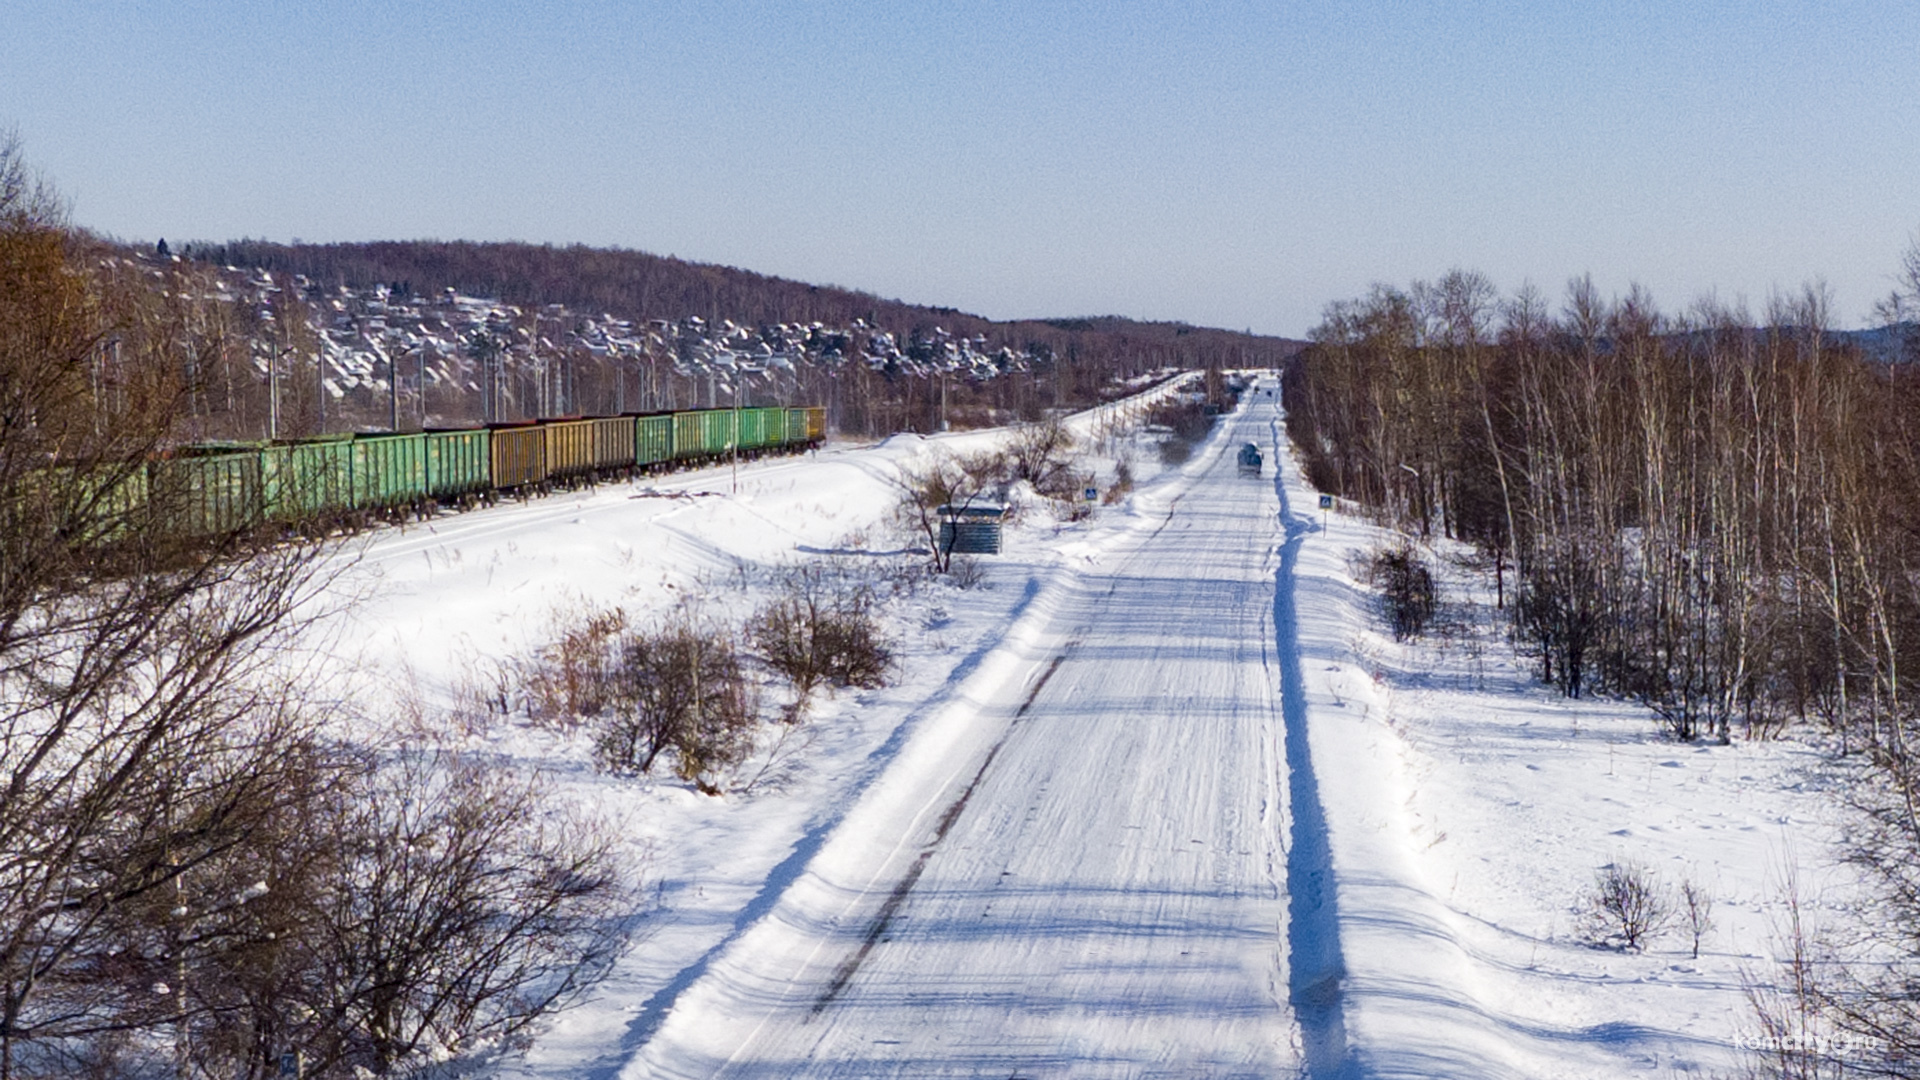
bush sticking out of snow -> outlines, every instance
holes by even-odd
[[[316,988],[308,1014],[327,1021],[296,1040],[332,1067],[360,1064],[385,1075],[512,1035],[569,1003],[598,982],[629,944],[615,915],[631,908],[631,869],[614,858],[611,840],[593,825],[575,820],[555,823],[537,785],[452,756],[405,759],[375,775],[348,805],[332,857],[321,860],[315,888],[320,925],[308,926],[311,947],[287,952],[313,961],[301,989]],[[283,1006],[302,1001],[297,989],[272,1004]]]
[[[627,627],[626,615],[618,608],[606,610],[561,610],[554,615],[554,639],[529,661],[521,664],[518,674],[529,718],[538,725],[569,729],[608,710],[616,692],[613,646]]]
[[[1420,637],[1438,609],[1438,593],[1434,575],[1424,559],[1411,543],[1403,541],[1372,553],[1368,569],[1369,582],[1382,590],[1382,608],[1395,639],[1404,641]]]
[[[1074,468],[1076,461],[1074,455],[1075,439],[1058,418],[1020,427],[1010,442],[1003,467],[1005,480],[1015,482],[1024,481],[1031,484],[1035,490],[1050,497],[1072,497],[1079,489],[1079,474]]]
[[[1648,940],[1664,931],[1672,921],[1674,910],[1669,891],[1652,870],[1632,861],[1618,859],[1596,872],[1593,887],[1581,900],[1583,928],[1589,941],[1597,946],[1608,946],[1641,952]]]
[[[1712,913],[1714,902],[1712,894],[1690,877],[1682,881],[1680,888],[1680,913],[1691,936],[1691,958],[1698,959],[1703,938],[1714,928]]]
[[[1209,412],[1204,402],[1190,399],[1172,399],[1156,405],[1147,413],[1146,421],[1149,426],[1164,429],[1165,437],[1160,445],[1160,455],[1164,465],[1177,466],[1190,460],[1194,446],[1205,439],[1217,421],[1217,414]]]
[[[1133,490],[1134,480],[1131,461],[1124,455],[1116,460],[1114,468],[1115,478],[1112,484],[1102,496],[1102,504],[1111,505],[1117,503]]]
[[[972,556],[962,554],[954,556],[950,561],[946,579],[953,586],[962,589],[971,589],[981,584],[985,579],[985,568],[980,560]]]
[[[711,777],[742,760],[751,749],[753,730],[758,720],[758,704],[743,671],[736,633],[703,622],[684,610],[652,630],[622,634],[612,661],[607,708],[596,734],[595,754],[603,768],[617,772],[649,773],[663,753],[672,750],[678,774],[708,793],[716,793]]]
[[[747,637],[761,658],[792,685],[796,699],[782,714],[789,724],[802,719],[812,696],[821,686],[875,688],[885,685],[893,662],[893,649],[883,636],[872,611],[874,601],[870,587],[852,582],[835,582],[819,567],[802,565],[789,573],[778,596],[759,610],[747,624]]]

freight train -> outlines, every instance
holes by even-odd
[[[823,407],[763,407],[585,418],[562,418],[406,433],[341,434],[286,441],[190,445],[157,457],[127,483],[116,502],[142,502],[164,514],[169,532],[214,536],[272,527],[307,529],[382,517],[398,518],[448,506],[462,506],[634,474],[817,447],[826,433]]]

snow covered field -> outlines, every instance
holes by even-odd
[[[634,915],[635,947],[593,996],[488,1070],[511,1077],[994,1075],[1424,1077],[1684,1075],[1731,1069],[1744,1016],[1743,978],[1769,978],[1772,928],[1790,866],[1814,911],[1831,899],[1816,755],[1790,741],[1701,748],[1662,741],[1649,719],[1618,703],[1565,701],[1527,680],[1482,609],[1462,604],[1451,640],[1395,645],[1350,568],[1383,534],[1341,513],[1322,514],[1287,457],[1278,401],[1262,387],[1185,466],[1147,477],[1130,496],[1078,523],[1030,513],[974,589],[912,582],[902,541],[884,527],[898,470],[932,452],[987,447],[998,433],[912,438],[742,466],[694,473],[494,508],[373,535],[342,587],[365,594],[341,634],[361,655],[343,698],[426,701],[432,737],[551,776],[555,797],[590,808],[628,837],[647,901]],[[715,616],[744,616],[775,566],[819,559],[897,586],[884,611],[903,653],[896,685],[823,700],[809,722],[744,766],[731,793],[710,798],[671,778],[613,779],[594,772],[582,739],[498,719],[465,730],[433,721],[487,665],[538,645],[553,609],[618,606],[643,621],[692,596]],[[1684,931],[1659,936],[1643,954],[1591,947],[1573,909],[1600,866],[1620,858],[1705,887],[1717,903],[1697,961]],[[1238,477],[1231,451],[1246,440],[1267,451],[1267,478]]]

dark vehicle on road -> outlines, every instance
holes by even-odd
[[[1238,453],[1238,469],[1240,474],[1255,477],[1262,475],[1263,458],[1258,447],[1253,443],[1244,443]]]

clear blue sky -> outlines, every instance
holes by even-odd
[[[627,246],[1006,317],[1113,313],[1302,335],[1328,301],[1466,265],[1510,288],[1529,279],[1557,296],[1570,275],[1589,271],[1609,293],[1640,281],[1671,309],[1710,291],[1762,307],[1769,292],[1824,277],[1841,326],[1861,325],[1920,226],[1920,2],[1860,2],[1016,3],[914,2],[245,3],[0,0],[0,119],[73,203],[77,222],[127,239],[511,239]]]

